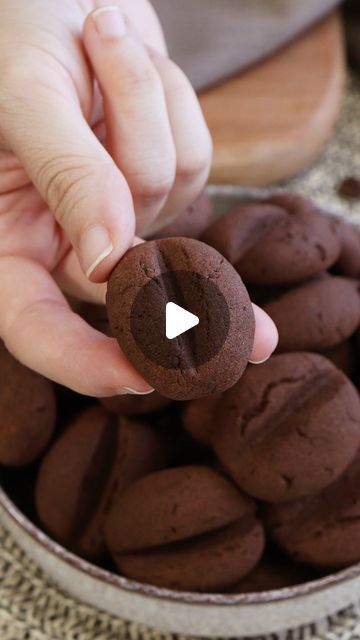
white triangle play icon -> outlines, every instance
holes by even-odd
[[[166,336],[169,340],[175,338],[184,333],[195,326],[199,324],[199,318],[173,302],[166,303]]]

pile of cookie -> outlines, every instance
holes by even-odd
[[[73,552],[137,581],[175,590],[239,593],[274,589],[297,584],[360,562],[360,400],[359,396],[360,266],[360,237],[356,229],[343,221],[320,213],[312,203],[300,196],[281,194],[262,202],[243,204],[214,221],[209,200],[205,194],[180,218],[159,236],[127,253],[110,278],[107,303],[110,324],[105,309],[83,304],[81,313],[94,327],[116,337],[128,357],[156,390],[148,396],[121,396],[94,401],[57,387],[17,363],[2,345],[0,352],[0,460],[3,483],[10,493],[26,484],[26,501],[19,501],[45,531]],[[138,323],[139,336],[147,336],[141,349],[131,341],[138,292],[147,287],[150,302],[158,289],[161,297],[181,288],[183,280],[163,279],[164,272],[202,272],[195,285],[205,288],[209,279],[218,286],[217,300],[223,295],[232,325],[207,362],[202,356],[210,347],[178,341],[176,352],[160,351],[154,361],[146,355],[156,353],[156,341],[161,339],[158,328],[151,335]],[[254,325],[250,299],[264,308],[279,328],[279,343],[276,353],[264,364],[246,366],[252,349]],[[202,364],[188,365],[193,348]],[[186,277],[181,297],[194,286]],[[209,320],[207,335],[217,336]]]

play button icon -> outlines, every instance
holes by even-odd
[[[181,335],[199,324],[199,317],[180,306],[172,302],[168,302],[166,305],[166,338],[171,340]]]
[[[217,272],[212,279],[196,271],[176,270],[169,270],[154,275],[140,288],[131,306],[130,317],[131,336],[136,345],[146,358],[164,369],[181,371],[194,370],[213,359],[221,349],[228,336],[230,323],[230,314],[225,297],[216,282]]]
[[[252,349],[254,333],[254,316],[248,294],[237,272],[227,260],[213,248],[197,240],[183,237],[173,237],[147,241],[136,245],[125,254],[109,277],[106,300],[111,329],[129,363],[133,366],[154,389],[168,398],[181,401],[204,397],[222,392],[234,385],[239,379],[247,364]],[[177,415],[171,413],[168,421],[177,420]]]

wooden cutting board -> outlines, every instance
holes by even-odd
[[[334,13],[272,57],[219,86],[201,94],[201,103],[213,137],[214,145],[214,157],[210,181],[217,183],[230,183],[251,186],[263,186],[292,176],[310,165],[318,155],[329,137],[339,112],[343,92],[345,73],[343,36],[341,20],[338,13]]]

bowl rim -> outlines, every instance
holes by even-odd
[[[0,485],[0,508],[36,543],[48,552],[76,570],[99,581],[117,588],[143,596],[163,601],[169,601],[186,604],[228,606],[255,605],[273,603],[311,595],[360,576],[360,562],[347,568],[312,581],[297,585],[269,591],[234,594],[198,593],[166,589],[147,584],[134,581],[93,564],[89,561],[69,551],[51,538],[32,522],[16,505]]]

